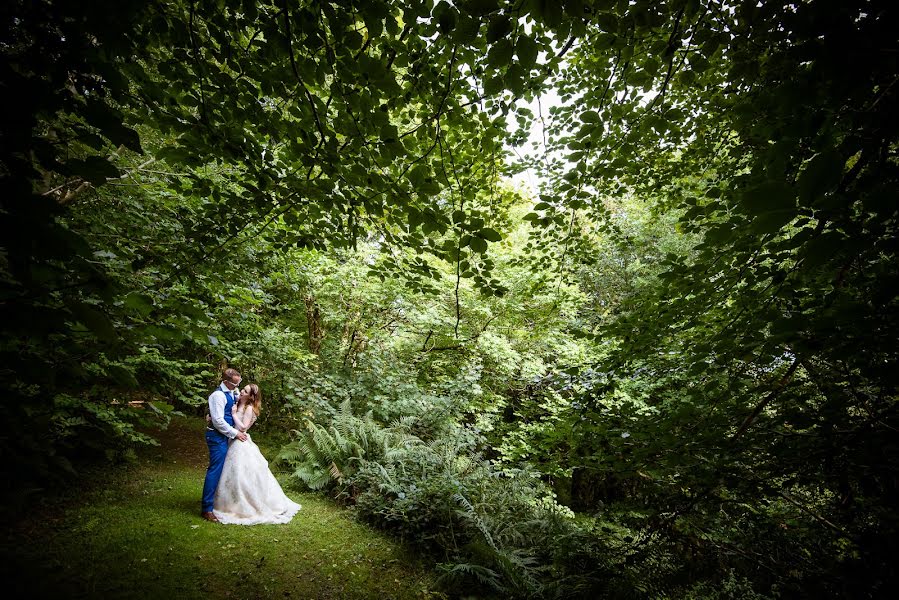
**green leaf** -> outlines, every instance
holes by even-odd
[[[162,414],[166,414],[170,413],[174,410],[174,406],[164,402],[157,401],[153,402],[148,402],[147,405],[155,412]]]
[[[831,260],[839,251],[843,246],[845,239],[842,235],[834,231],[828,231],[818,237],[811,240],[802,247],[801,254],[803,258],[803,267],[813,269],[825,264]]]
[[[534,39],[527,35],[520,35],[517,41],[516,48],[516,52],[519,61],[523,68],[529,71],[536,63],[538,56],[539,49],[538,45]]]
[[[118,341],[118,335],[112,323],[107,316],[95,308],[85,303],[76,303],[71,306],[70,309],[75,319],[84,325],[89,329],[102,341],[114,342]]]
[[[753,231],[760,234],[764,234],[777,232],[785,225],[791,221],[796,215],[795,211],[787,210],[782,211],[773,211],[756,216],[753,220],[751,226]]]
[[[407,176],[412,183],[416,186],[423,184],[426,178],[430,177],[430,171],[425,165],[419,164],[410,171]]]
[[[774,212],[790,210],[795,210],[795,194],[793,188],[784,182],[780,181],[768,181],[745,192],[742,197],[742,203],[749,213],[757,215],[769,212]]]
[[[507,15],[496,15],[490,19],[487,31],[487,42],[492,44],[508,36],[512,31],[512,21]]]
[[[446,2],[440,2],[435,7],[432,13],[433,17],[437,20],[438,25],[442,34],[447,34],[451,32],[455,29],[458,19],[458,13],[455,8]]]
[[[480,20],[467,16],[461,16],[457,24],[452,38],[459,44],[467,45],[471,44],[477,40],[479,34],[481,22]]]
[[[487,55],[487,62],[492,69],[501,70],[505,69],[511,64],[514,51],[514,47],[512,43],[509,39],[503,39],[492,45]]]
[[[376,5],[373,3],[365,3],[361,5],[363,19],[365,23],[369,38],[376,38],[381,35],[384,28],[384,16],[372,10]]]
[[[132,292],[125,297],[124,305],[128,308],[135,310],[139,313],[144,316],[148,315],[153,309],[153,299],[148,295],[136,292]]]
[[[799,176],[798,183],[800,203],[804,206],[812,206],[820,197],[836,188],[842,178],[845,162],[839,153],[834,150],[828,150],[817,155],[809,161]]]
[[[381,140],[385,142],[385,143],[389,143],[397,141],[399,134],[398,129],[395,125],[388,123],[381,128],[380,135]]]
[[[499,8],[498,0],[462,0],[456,3],[460,7],[462,11],[477,17],[483,17]]]
[[[507,71],[504,80],[506,86],[511,92],[517,96],[521,96],[525,92],[526,74],[521,65],[516,63],[511,65]]]
[[[494,229],[490,228],[484,228],[477,232],[478,236],[486,240],[493,242],[497,242],[501,241],[502,237],[499,232]]]
[[[136,131],[124,125],[124,117],[119,111],[99,100],[91,100],[86,105],[82,113],[89,124],[95,127],[116,146],[122,145],[135,152],[142,153],[139,136]]]
[[[190,162],[193,157],[192,153],[188,148],[178,145],[180,146],[171,146],[163,147],[156,151],[155,155],[157,159],[162,160],[170,164],[174,165],[185,162]]]
[[[484,219],[479,217],[471,217],[468,221],[464,223],[464,228],[470,231],[476,231],[481,229],[484,225]]]
[[[362,47],[363,41],[363,36],[359,33],[355,31],[349,31],[345,33],[343,42],[346,47],[352,50],[356,50]]]
[[[426,196],[432,196],[438,194],[441,189],[440,183],[434,178],[428,175],[424,180],[417,188],[418,192]]]
[[[487,96],[491,96],[501,91],[504,87],[504,82],[502,76],[495,76],[485,81],[483,85],[484,95]]]
[[[117,365],[110,365],[106,367],[106,372],[120,385],[127,388],[139,388],[139,383],[130,369]]]
[[[113,163],[101,156],[91,156],[85,159],[72,159],[65,163],[65,167],[69,173],[79,176],[96,187],[98,187],[106,183],[107,179],[119,177],[120,173]]]
[[[731,239],[734,234],[734,229],[728,224],[719,224],[721,225],[714,226],[706,231],[704,239],[706,242],[717,245],[719,244],[723,244]]]
[[[474,251],[482,254],[486,252],[488,245],[486,241],[478,237],[472,237],[469,243],[469,245]]]

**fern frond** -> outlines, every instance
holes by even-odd
[[[342,482],[343,478],[343,474],[337,464],[332,461],[329,467],[329,472],[332,478],[339,482],[338,483]]]
[[[445,563],[438,565],[438,570],[444,571],[437,580],[443,582],[446,580],[458,579],[462,575],[474,576],[479,582],[486,585],[500,593],[504,593],[508,590],[502,585],[500,575],[495,571],[482,565],[466,563],[457,563],[453,564]]]
[[[471,521],[481,533],[485,540],[492,549],[499,551],[487,526],[487,525],[475,509],[471,502],[460,493],[455,493],[452,498],[463,507],[463,510],[458,511],[461,516],[465,517]]]
[[[416,417],[409,415],[405,416],[401,416],[390,423],[389,429],[399,432],[408,432],[417,421]]]
[[[276,461],[291,464],[301,461],[304,456],[302,451],[296,443],[283,446],[276,457]]]

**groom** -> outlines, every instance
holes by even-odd
[[[229,440],[236,438],[241,441],[246,441],[248,435],[234,428],[232,410],[235,400],[235,391],[239,386],[242,379],[238,371],[232,368],[228,368],[223,372],[222,383],[210,396],[208,400],[210,420],[207,426],[205,435],[210,455],[210,460],[206,475],[203,489],[201,515],[203,519],[213,522],[220,522],[213,512],[213,502],[215,494],[221,475],[228,449]]]

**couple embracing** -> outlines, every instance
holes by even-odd
[[[209,397],[209,411],[205,436],[210,456],[203,489],[201,516],[208,521],[223,523],[250,525],[268,523],[288,523],[301,507],[286,496],[268,467],[268,463],[246,432],[258,418],[261,406],[261,394],[257,384],[249,384],[238,392],[242,378],[237,370],[230,368],[223,372],[222,383]]]

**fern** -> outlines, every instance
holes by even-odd
[[[442,563],[437,565],[437,569],[443,573],[437,580],[444,585],[457,581],[466,575],[473,576],[481,583],[488,586],[498,592],[503,593],[507,591],[503,585],[499,574],[491,569],[482,565],[467,563]]]
[[[281,451],[279,458],[294,468],[294,475],[312,489],[321,489],[333,484],[341,485],[365,464],[372,461],[383,461],[389,464],[403,461],[408,458],[410,450],[421,445],[421,441],[408,432],[414,423],[413,418],[402,418],[393,422],[390,427],[383,427],[374,422],[371,411],[361,418],[353,414],[349,400],[343,402],[328,427],[309,421],[304,432],[295,431],[296,439]]]
[[[523,544],[525,537],[521,531],[516,529],[517,521],[510,519],[506,523],[488,522],[465,496],[457,492],[452,498],[463,508],[457,512],[474,526],[486,544],[470,543],[468,549],[473,550],[491,562],[497,570],[504,580],[508,582],[517,595],[532,597],[540,595],[542,586],[532,571],[537,560],[520,547],[511,549],[499,546],[497,531],[510,541]]]
[[[472,504],[460,493],[455,493],[452,498],[464,508],[459,513],[475,525],[491,548],[498,551],[498,549],[486,524],[480,517]]]
[[[275,460],[280,463],[286,463],[288,464],[300,462],[304,456],[303,452],[295,445],[287,445],[282,447]]]
[[[339,483],[341,482],[344,476],[340,469],[336,463],[332,462],[329,467],[328,471],[331,477]]]
[[[292,475],[307,485],[310,489],[317,490],[322,489],[331,480],[330,473],[323,471],[314,466],[304,465],[297,466]]]

